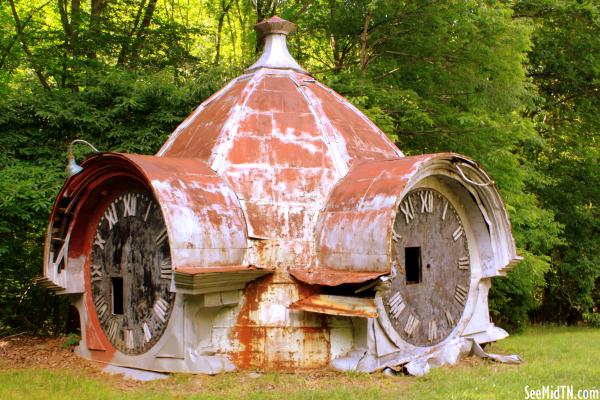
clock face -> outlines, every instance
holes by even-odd
[[[392,246],[396,267],[396,274],[391,280],[390,289],[383,294],[383,302],[388,317],[394,329],[404,341],[417,346],[429,346],[439,343],[447,337],[461,318],[468,297],[470,281],[470,258],[468,244],[463,224],[457,212],[449,200],[437,191],[429,188],[412,190],[402,200],[395,220]]]
[[[90,282],[94,305],[101,326],[110,342],[119,350],[128,354],[140,354],[152,347],[164,332],[173,306],[174,296],[170,291],[172,272],[167,232],[161,211],[152,194],[142,190],[124,192],[105,206],[94,235],[90,260]]]

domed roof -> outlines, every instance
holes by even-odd
[[[201,104],[174,132],[158,153],[159,156],[201,159],[228,181],[241,200],[248,215],[250,235],[260,237],[300,237],[305,230],[291,226],[289,210],[281,210],[283,203],[302,203],[304,207],[312,203],[316,211],[321,208],[332,186],[344,176],[354,164],[372,160],[396,159],[403,156],[401,152],[376,125],[344,98],[316,80],[300,67],[287,50],[286,37],[297,26],[276,16],[257,25],[256,29],[265,35],[265,47],[262,55],[255,64]],[[271,218],[270,228],[260,221]],[[301,211],[297,218],[310,218]]]
[[[273,17],[257,25],[257,30],[266,35],[264,51],[260,59],[241,76],[234,79],[198,107],[175,131],[160,151],[159,155],[175,157],[201,158],[217,170],[225,168],[225,164],[267,164],[283,166],[335,169],[337,175],[344,175],[352,164],[365,160],[376,160],[397,158],[403,155],[376,125],[344,98],[316,80],[300,67],[287,50],[286,35],[294,29],[295,25],[278,17]]]

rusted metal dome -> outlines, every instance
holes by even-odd
[[[245,74],[233,80],[205,102],[177,128],[159,152],[158,156],[194,158],[204,161],[230,184],[248,211],[249,236],[260,238],[272,238],[307,239],[313,217],[304,213],[312,214],[320,209],[332,186],[356,164],[368,161],[397,159],[404,156],[380,129],[343,97],[317,81],[302,69],[288,53],[285,42],[286,35],[295,28],[294,24],[273,16],[257,26],[265,37],[265,53]],[[301,256],[310,255],[310,249],[299,248]]]
[[[506,210],[491,180],[472,159],[452,153],[406,157],[375,124],[339,94],[315,80],[288,54],[286,37],[296,25],[275,16],[256,25],[265,38],[264,54],[247,70],[200,105],[173,133],[156,156],[105,153],[92,156],[83,163],[83,171],[66,182],[53,209],[47,237],[44,273],[47,285],[60,293],[70,293],[81,316],[83,337],[77,352],[86,357],[130,367],[158,370],[214,373],[233,369],[290,370],[324,367],[369,371],[455,353],[468,341],[483,343],[507,336],[490,322],[486,299],[491,277],[504,274],[517,259]],[[417,280],[435,279],[447,307],[409,304],[411,290],[434,299],[437,295],[399,281],[413,257],[418,248]],[[427,233],[434,229],[438,236],[452,228],[440,225],[450,208],[455,226],[443,243],[428,243]],[[421,271],[421,257],[459,264],[455,269],[440,265],[440,272]],[[138,311],[125,312],[127,298]],[[417,214],[426,222],[410,227]],[[139,275],[149,276],[141,288]],[[155,202],[161,214],[151,214]],[[144,205],[145,215],[136,204]]]

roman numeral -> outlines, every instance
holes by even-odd
[[[116,208],[114,201],[106,210],[104,216],[107,220],[109,224],[109,229],[112,229],[113,225],[115,225],[118,219],[118,216]]]
[[[463,235],[464,231],[463,227],[461,226],[460,226],[453,232],[452,237],[454,241],[456,241]]]
[[[154,313],[150,316],[151,317],[147,319],[149,330],[151,333],[155,331],[159,330],[162,324],[157,318],[155,314]]]
[[[136,205],[137,199],[134,194],[128,193],[123,197],[124,211],[124,215],[125,217],[130,216],[134,216],[136,213]]]
[[[153,308],[154,312],[154,313],[158,319],[164,323],[166,322],[166,315],[168,308],[168,304],[163,298],[159,298],[154,304]]]
[[[155,240],[157,245],[161,245],[167,238],[167,231],[166,227],[157,235]]]
[[[460,257],[458,263],[458,268],[462,270],[468,270],[470,267],[470,263],[468,255],[463,257]]]
[[[390,308],[391,316],[395,319],[397,320],[400,315],[405,308],[406,306],[399,292],[397,292],[389,299],[388,304]]]
[[[413,314],[410,314],[404,329],[405,333],[409,336],[411,336],[416,329],[420,322]]]
[[[97,315],[100,320],[102,320],[105,315],[108,308],[108,305],[104,296],[100,295],[96,298],[95,302],[95,306],[97,311]]]
[[[160,278],[170,280],[172,276],[172,268],[171,261],[170,257],[165,257],[167,258],[162,259],[160,269],[161,269],[161,273]]]
[[[466,287],[461,285],[457,285],[455,291],[454,299],[460,304],[464,306],[467,296],[467,289]]]
[[[450,327],[454,326],[454,322],[453,318],[451,314],[447,309],[445,312],[446,320],[448,324],[449,328]]]
[[[128,349],[132,349],[135,347],[133,330],[128,329],[128,330],[125,331],[126,346]]]
[[[103,251],[104,249],[105,240],[101,237],[99,232],[97,232],[94,240],[93,245],[96,245],[99,246]]]
[[[437,333],[437,325],[435,320],[433,320],[429,322],[428,329],[428,341],[432,342],[432,341],[436,340],[438,336]]]
[[[406,222],[406,224],[409,224],[412,219],[414,218],[415,212],[411,197],[408,197],[407,200],[406,200],[401,203],[400,209],[403,214],[404,214]]]
[[[118,331],[119,323],[117,319],[116,318],[112,318],[109,323],[107,334],[111,342],[114,342],[116,338]]]
[[[143,325],[144,340],[146,343],[150,341],[152,338],[152,334],[146,322],[144,322]]]
[[[441,218],[443,220],[445,220],[446,215],[449,203],[446,201],[444,206]]]
[[[398,233],[397,234],[393,228],[392,230],[392,240],[397,241],[395,242],[399,242],[402,238]]]
[[[90,276],[91,282],[101,281],[103,277],[101,268],[99,265],[91,264],[90,267]]]
[[[433,192],[429,191],[423,191],[418,193],[421,201],[421,213],[431,213],[433,210]]]
[[[154,204],[150,203],[147,208],[146,212],[144,216],[144,222],[146,222],[151,209],[153,205]]]

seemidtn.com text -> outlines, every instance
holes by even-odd
[[[600,389],[596,388],[585,388],[579,389],[575,388],[571,385],[545,385],[540,387],[534,388],[528,385],[524,387],[526,400],[585,400],[600,400]]]

